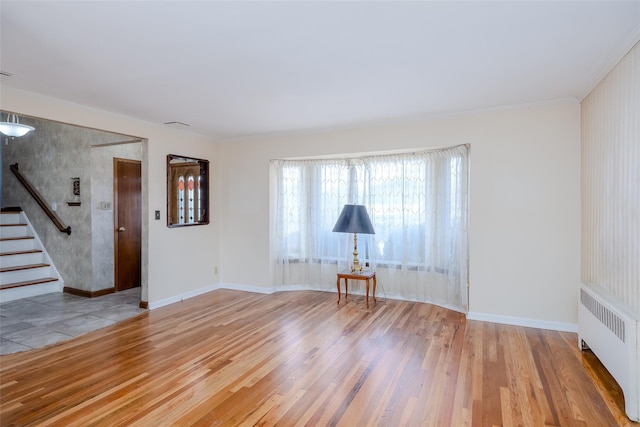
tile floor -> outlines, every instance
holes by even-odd
[[[144,312],[147,310],[139,308],[140,287],[95,298],[87,298],[64,293],[53,293],[7,302],[0,304],[0,355],[9,354],[42,347],[62,341],[111,325]]]

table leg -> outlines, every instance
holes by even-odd
[[[377,304],[376,296],[375,298],[377,283],[376,277],[374,274],[373,279],[373,299]]]
[[[338,305],[340,301],[340,296],[341,292],[340,287],[340,279],[338,276],[337,283],[338,300]]]
[[[369,294],[369,280],[367,277],[366,282],[366,307],[369,308],[368,298]]]
[[[348,280],[345,276],[344,280],[345,282],[345,301],[347,300],[348,288]]]

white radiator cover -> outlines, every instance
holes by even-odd
[[[633,421],[640,421],[640,354],[639,350],[640,340],[639,334],[640,330],[638,316],[631,313],[613,302],[602,293],[591,287],[582,284],[580,291],[579,308],[578,312],[579,316],[579,347],[583,349],[583,343],[590,348],[619,384],[624,394],[626,415]]]

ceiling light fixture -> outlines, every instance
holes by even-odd
[[[31,126],[20,124],[17,115],[13,114],[9,114],[6,122],[0,122],[0,133],[10,137],[21,137],[25,135],[29,132],[34,130],[35,128]]]

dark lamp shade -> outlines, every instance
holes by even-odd
[[[375,234],[375,232],[366,209],[365,205],[354,205],[347,204],[344,207],[332,231],[335,232],[355,233],[362,234]]]

